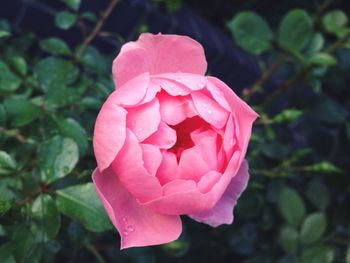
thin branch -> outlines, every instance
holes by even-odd
[[[320,18],[323,13],[333,1],[334,0],[325,0],[318,8],[314,16],[313,17],[313,23],[316,24]]]
[[[19,141],[19,142],[26,143],[32,143],[26,139],[24,135],[22,135],[18,129],[15,129],[9,130],[2,127],[0,127],[0,136],[1,134],[7,137],[13,138]]]
[[[90,244],[86,244],[86,248],[94,255],[98,263],[106,263],[106,262],[103,258],[102,256],[94,246]]]
[[[287,54],[281,53],[280,53],[275,61],[263,75],[253,84],[251,88],[243,90],[243,95],[246,99],[250,99],[255,93],[261,90],[261,86],[272,76],[285,61],[287,57]]]
[[[83,43],[77,53],[77,57],[80,57],[84,52],[88,44],[92,42],[93,40],[98,34],[104,24],[111,13],[115,7],[121,0],[111,0],[110,4],[107,6],[106,10],[102,13],[100,18],[96,24],[92,31],[88,36],[88,37],[84,39]]]
[[[284,83],[269,96],[268,96],[262,104],[262,108],[265,109],[275,101],[279,96],[288,91],[300,80],[304,78],[309,72],[311,72],[314,67],[312,64],[302,69],[294,76],[288,80]],[[340,38],[334,43],[325,50],[325,53],[331,54],[333,53],[345,43],[350,39],[350,31],[349,31],[341,38]]]

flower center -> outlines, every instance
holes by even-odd
[[[196,130],[201,129],[207,129],[210,127],[209,126],[204,120],[197,116],[191,118],[189,118],[178,124],[170,127],[176,131],[177,136],[177,140],[175,144],[172,148],[168,150],[172,152],[177,156],[178,163],[180,159],[183,151],[187,149],[191,148],[195,145],[191,137],[191,133]]]

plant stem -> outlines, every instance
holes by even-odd
[[[3,134],[4,136],[13,138],[19,141],[19,142],[26,143],[30,143],[30,142],[26,140],[25,136],[22,135],[18,129],[16,129],[8,130],[2,127],[0,127],[0,134]]]
[[[84,40],[83,43],[77,52],[77,57],[80,57],[84,52],[88,44],[92,42],[92,41],[97,35],[115,7],[121,0],[111,0],[110,4],[109,4],[104,12],[103,11],[100,18],[91,32]]]
[[[279,96],[288,91],[293,87],[295,83],[306,76],[315,66],[311,64],[310,65],[302,69],[294,76],[285,82],[269,96],[268,96],[262,104],[262,109],[265,109],[275,101]],[[337,41],[327,48],[324,52],[330,54],[334,53],[337,49],[341,47],[344,43],[350,39],[350,31],[349,31],[342,37],[337,40]]]
[[[275,61],[263,75],[254,83],[250,89],[246,89],[243,91],[243,95],[244,95],[246,99],[250,99],[254,94],[260,90],[262,85],[274,74],[279,67],[281,65],[284,63],[287,57],[287,54],[283,53],[280,53]]]
[[[98,263],[106,263],[105,261],[101,255],[93,245],[87,244],[86,243],[86,248],[94,255]]]
[[[325,0],[318,8],[314,16],[313,17],[313,23],[316,24],[320,18],[323,13],[327,8],[333,1],[334,0]]]

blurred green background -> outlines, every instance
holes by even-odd
[[[350,263],[350,71],[350,39],[349,8],[347,1],[266,1],[140,0],[53,0],[4,0],[0,10],[0,262],[199,262],[270,263]],[[160,246],[119,250],[119,237],[109,221],[95,193],[90,174],[96,165],[92,149],[92,134],[94,122],[102,103],[114,88],[111,78],[111,63],[122,44],[137,37],[140,32],[189,34],[204,45],[209,64],[209,73],[222,78],[261,115],[254,128],[247,158],[250,164],[251,179],[234,212],[235,220],[232,225],[213,228],[183,217],[184,229],[179,240]]]

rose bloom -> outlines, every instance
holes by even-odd
[[[176,35],[164,35],[142,34],[136,42],[126,43],[113,63],[113,77],[116,88],[103,105],[98,115],[95,126],[93,144],[98,167],[93,173],[93,180],[99,197],[109,217],[121,236],[121,248],[161,244],[177,239],[183,230],[180,215],[187,215],[197,221],[216,227],[222,224],[230,224],[233,220],[233,209],[240,195],[246,187],[249,176],[247,163],[244,159],[251,134],[252,124],[257,117],[256,113],[244,102],[224,83],[215,77],[205,76],[207,65],[203,48],[199,43],[188,37]]]

